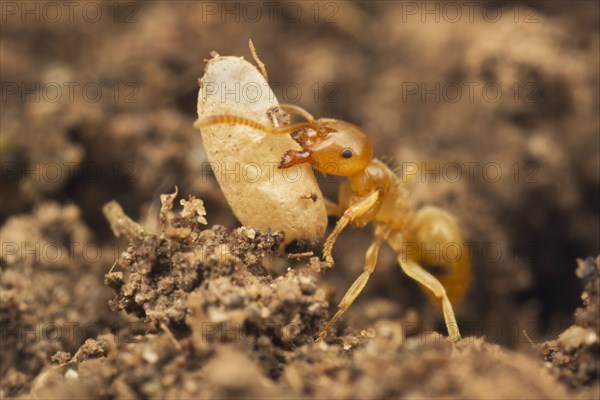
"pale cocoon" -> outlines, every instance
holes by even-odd
[[[278,164],[287,150],[294,149],[299,150],[300,146],[288,135],[271,135],[242,125],[222,124],[201,128],[202,139],[215,176],[234,214],[242,224],[265,232],[270,227],[271,231],[285,231],[286,243],[299,239],[315,239],[323,236],[327,223],[325,204],[311,167],[307,164],[279,170]],[[217,56],[207,62],[204,74],[200,81],[200,88],[198,100],[198,115],[200,120],[210,116],[227,114],[247,118],[272,127],[272,122],[267,115],[268,110],[278,105],[278,101],[262,75],[254,66],[242,58]]]

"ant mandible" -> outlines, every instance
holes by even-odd
[[[196,127],[200,128],[218,124],[241,124],[269,134],[282,135],[289,134],[301,146],[301,150],[288,150],[282,159],[278,168],[286,168],[303,163],[308,163],[319,171],[349,178],[340,187],[338,204],[329,201],[327,214],[341,217],[324,244],[323,256],[328,268],[333,266],[332,248],[343,229],[349,224],[360,228],[372,221],[374,230],[374,239],[367,251],[362,274],[356,279],[339,304],[339,309],[317,338],[317,342],[324,340],[327,334],[364,288],[375,267],[380,247],[385,240],[398,255],[397,259],[403,272],[426,288],[433,302],[441,306],[450,340],[457,341],[460,336],[451,301],[456,302],[463,297],[468,285],[470,262],[461,231],[456,219],[445,210],[432,206],[426,206],[416,211],[411,208],[407,196],[406,183],[384,163],[373,157],[371,141],[360,128],[348,122],[327,118],[314,119],[307,111],[294,105],[280,105],[284,111],[302,116],[307,121],[279,127],[270,127],[242,117],[230,115],[215,115],[196,122]],[[456,251],[451,254],[444,250],[454,245]]]

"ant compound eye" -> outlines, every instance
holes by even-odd
[[[348,149],[344,149],[341,153],[341,156],[344,158],[351,158],[353,154],[352,150],[347,148]]]

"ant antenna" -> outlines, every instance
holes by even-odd
[[[261,131],[265,133],[279,135],[289,134],[300,129],[311,127],[311,122],[305,122],[297,123],[281,127],[272,128],[252,120],[243,117],[230,115],[214,115],[201,120],[200,119],[195,122],[194,126],[199,129],[210,126],[220,124],[234,124],[247,126]]]

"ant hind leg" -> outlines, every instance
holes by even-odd
[[[440,282],[430,273],[417,263],[409,259],[404,255],[398,256],[398,261],[402,269],[408,276],[421,284],[431,291],[437,298],[441,299],[444,317],[448,332],[451,341],[455,342],[461,339],[460,334],[452,306],[446,293],[446,291]]]

